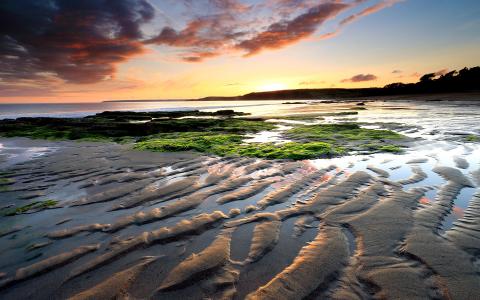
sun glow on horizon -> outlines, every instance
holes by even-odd
[[[257,88],[256,87],[256,91],[261,92],[273,91],[282,90],[288,89],[288,85],[283,83],[276,82],[274,83],[269,83],[261,85]]]
[[[470,0],[457,1],[343,0],[330,1],[244,0],[215,1],[115,0],[116,6],[109,5],[107,1],[21,0],[0,0],[0,17],[7,25],[0,35],[0,103],[72,103],[114,100],[195,99],[206,97],[239,96],[252,93],[296,89],[381,87],[395,82],[416,83],[423,74],[448,72],[478,65],[480,23],[476,12],[480,11],[480,1]]]

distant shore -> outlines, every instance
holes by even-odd
[[[304,91],[302,90],[284,90],[286,91],[281,91],[254,93],[248,95],[227,97],[220,96],[218,97],[214,96],[195,99],[178,99],[174,100],[170,99],[157,99],[135,100],[113,100],[101,101],[105,103],[140,102],[164,102],[187,101],[233,101],[238,100],[247,101],[270,100],[274,101],[289,100],[328,100],[341,102],[344,101],[358,101],[365,100],[376,101],[374,100],[383,101],[407,100],[416,101],[480,101],[480,91],[455,93],[438,93],[416,94],[394,95],[369,95],[365,96],[361,95],[355,95],[352,93],[341,93],[336,95],[331,92],[326,92],[322,95],[314,93],[314,95],[306,93],[302,94],[297,91]],[[320,90],[310,90],[313,91],[322,91]]]
[[[430,94],[425,94],[403,95],[382,96],[370,97],[365,97],[366,99],[371,100],[389,101],[398,100],[406,101],[410,100],[415,101],[480,101],[480,92],[465,92],[463,93],[452,93]]]

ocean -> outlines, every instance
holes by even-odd
[[[0,104],[0,119],[16,118],[21,117],[83,117],[105,111],[167,111],[190,110],[210,110],[233,109],[239,111],[248,113],[263,114],[273,113],[285,107],[282,100],[276,101],[267,100],[261,101],[197,101],[159,100],[161,101],[135,102],[108,102],[86,103],[53,103],[19,104]]]

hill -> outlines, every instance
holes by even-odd
[[[200,100],[285,100],[334,99],[346,99],[362,97],[407,95],[420,94],[455,93],[476,92],[480,92],[480,67],[465,68],[459,71],[454,70],[445,74],[439,75],[435,73],[424,74],[417,83],[413,83],[405,84],[401,82],[389,84],[382,88],[369,88],[347,89],[336,88],[320,89],[299,89],[249,93],[241,96],[225,97],[218,97],[214,96],[197,99]]]

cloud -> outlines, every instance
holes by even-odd
[[[167,46],[186,49],[185,53],[181,54],[181,59],[187,62],[199,62],[206,58],[210,58],[221,54],[223,49],[228,44],[232,44],[235,39],[244,34],[241,32],[236,32],[236,28],[233,24],[235,20],[230,15],[214,15],[216,16],[199,17],[189,22],[183,30],[178,31],[170,27],[164,27],[158,35],[144,42],[147,44],[166,45]]]
[[[154,18],[154,9],[147,0],[116,0],[80,1],[60,0],[42,1],[26,0],[22,1],[8,0],[2,0],[0,15],[0,58],[0,78],[4,81],[15,81],[19,79],[29,79],[40,80],[46,76],[53,74],[66,81],[78,83],[90,83],[100,81],[113,76],[117,64],[143,52],[141,25],[146,23]]]
[[[303,81],[298,84],[300,85],[307,85],[305,86],[316,85],[325,84],[325,81]]]
[[[367,0],[326,0],[321,2],[310,0],[268,0],[258,4],[246,5],[238,0],[223,1],[219,0],[183,0],[191,12],[195,12],[194,16],[180,29],[176,29],[171,25],[161,28],[158,34],[149,39],[146,43],[173,47],[182,49],[179,59],[189,62],[199,62],[207,58],[239,51],[246,57],[255,55],[265,50],[282,48],[297,43],[310,37],[327,21],[336,18],[340,13],[364,3]],[[321,34],[321,40],[337,36],[339,29],[354,20],[393,5],[399,0],[382,1],[358,13],[339,21],[342,23],[338,29],[332,32]],[[207,7],[208,13],[203,15],[199,12],[202,7]],[[208,55],[197,55],[202,52]]]
[[[50,87],[34,86],[16,85],[4,84],[0,83],[0,89],[1,93],[0,96],[1,98],[16,97],[28,97],[49,96],[53,96],[56,94]]]
[[[340,26],[343,26],[353,22],[360,18],[364,17],[377,12],[386,8],[390,7],[399,2],[404,1],[402,0],[385,0],[377,3],[364,9],[358,13],[349,16],[344,19],[340,22]]]
[[[405,0],[383,0],[373,5],[368,7],[357,13],[348,16],[341,20],[338,24],[337,28],[329,32],[321,34],[316,40],[322,40],[331,38],[337,36],[342,30],[346,26],[358,20],[359,19],[387,8],[392,6],[397,3]],[[367,0],[354,0],[354,4],[358,5],[359,4],[363,4]]]
[[[392,74],[399,74],[404,72],[401,70],[394,70],[393,69]]]
[[[225,53],[227,49],[232,47],[239,38],[248,33],[244,31],[249,21],[239,16],[249,15],[254,6],[244,4],[236,0],[183,0],[192,12],[192,16],[186,23],[183,29],[176,29],[171,26],[165,26],[160,30],[158,34],[145,41],[146,44],[162,45],[177,48],[184,49],[179,56],[181,60],[188,62],[198,62],[202,61],[206,58],[214,57]],[[198,13],[201,8],[205,9],[207,13],[203,15]]]
[[[195,52],[189,53],[189,54],[182,57],[182,60],[186,62],[189,62],[194,63],[203,61],[204,59],[214,57],[219,55],[219,53],[211,52],[205,51],[207,52]]]
[[[272,24],[264,31],[260,32],[249,39],[242,41],[236,45],[236,48],[247,51],[246,56],[250,56],[259,52],[265,49],[274,49],[283,47],[287,45],[295,43],[310,36],[316,31],[318,26],[322,25],[326,21],[332,18],[350,6],[350,4],[339,2],[327,2],[318,5],[308,10],[306,13],[302,14],[291,20],[283,20]]]
[[[247,57],[269,50],[283,48],[311,37],[320,30],[326,21],[334,20],[340,28],[358,18],[392,5],[398,1],[382,1],[357,13],[348,12],[367,1],[363,0],[268,0],[257,2],[241,0],[191,0],[157,1],[155,6],[147,0],[84,0],[80,1],[66,0],[1,0],[0,9],[0,82],[12,84],[21,80],[45,81],[52,77],[71,83],[80,84],[95,83],[113,78],[119,64],[145,52],[151,47],[162,46],[161,51],[177,56],[181,62],[197,63],[220,55],[237,54]],[[330,38],[338,34],[338,30],[322,34],[321,39]],[[342,13],[347,13],[346,19],[337,19]]]
[[[352,83],[361,82],[372,81],[377,79],[377,76],[376,76],[372,74],[359,74],[350,78],[342,80],[341,82],[354,82]]]
[[[177,47],[215,48],[220,47],[224,41],[232,38],[239,34],[235,34],[232,29],[227,30],[224,25],[224,20],[218,16],[216,17],[210,17],[198,18],[189,22],[184,30],[178,31],[170,27],[164,27],[161,31],[159,35],[146,41],[147,43]]]

